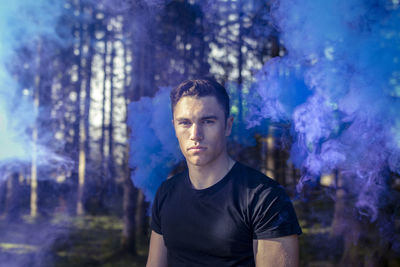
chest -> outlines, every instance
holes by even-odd
[[[169,250],[175,250],[206,253],[210,255],[229,256],[233,254],[252,251],[252,232],[247,219],[247,212],[246,201],[240,193],[231,188],[227,188],[214,194],[196,194],[190,191],[179,190],[169,195],[166,200],[161,210],[161,224],[164,238],[166,245]]]

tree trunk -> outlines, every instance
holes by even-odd
[[[268,132],[268,134],[266,140],[267,144],[267,148],[266,155],[267,153],[266,159],[267,157],[267,164],[266,162],[267,168],[267,173],[266,175],[274,179],[276,179],[275,166],[275,149],[274,145],[275,141],[274,135],[273,128],[274,127],[270,126]]]
[[[106,172],[106,166],[107,166],[105,150],[106,136],[106,100],[107,84],[108,74],[107,69],[108,47],[108,33],[105,29],[104,44],[103,64],[103,68],[104,78],[103,76],[102,109],[101,111],[102,115],[101,131],[100,144],[100,171],[101,187],[101,191],[99,195],[101,201],[100,205],[103,209],[105,206],[105,195],[107,188],[107,186],[105,182],[108,175]]]
[[[115,48],[114,40],[113,39],[111,46],[110,70],[110,109],[109,113],[108,136],[108,146],[109,150],[108,157],[108,177],[110,184],[110,185],[114,186],[116,177],[114,157],[114,115],[113,117],[114,109],[114,89],[115,91],[114,84],[114,62],[116,53]]]
[[[20,192],[19,177],[18,173],[13,173],[7,178],[6,194],[4,212],[4,217],[10,222],[18,221],[22,218],[20,213],[21,209]]]
[[[347,226],[346,221],[348,221],[349,216],[352,212],[349,203],[351,200],[348,195],[346,191],[343,177],[337,170],[335,173],[336,196],[334,216],[333,217],[331,229],[331,234],[330,232],[331,237],[339,237],[343,236],[346,232],[346,228]]]
[[[129,165],[129,153],[130,149],[129,142],[130,131],[128,127],[126,129],[126,136],[128,140],[126,147],[124,160],[123,201],[123,229],[121,242],[122,248],[125,251],[135,254],[137,253],[136,238],[136,233],[135,235],[136,227],[135,215],[136,207],[136,197],[137,189],[135,188],[131,179],[131,175]],[[128,83],[128,74],[127,70],[128,60],[127,46],[125,41],[123,44],[124,54],[123,58],[124,60],[124,77],[123,84],[125,100],[126,122],[128,118],[128,106],[131,100],[132,95],[129,91],[130,85],[132,85]]]
[[[38,214],[38,199],[37,192],[38,188],[37,175],[37,149],[38,133],[38,129],[37,118],[33,126],[32,133],[32,158],[30,188],[30,215],[32,218],[36,218]],[[38,114],[40,102],[39,94],[40,82],[40,66],[41,62],[40,60],[41,48],[41,44],[39,41],[37,52],[38,50],[37,56],[37,60],[36,64],[37,68],[35,78],[34,84],[35,83],[33,95],[34,99],[33,98],[34,104],[35,114]]]
[[[81,119],[80,126],[81,124],[79,151],[79,174],[78,203],[78,215],[83,215],[85,212],[83,204],[85,188],[86,181],[87,175],[87,168],[89,160],[90,150],[89,142],[90,140],[89,129],[90,125],[89,121],[91,97],[91,87],[92,69],[92,65],[94,50],[92,42],[95,40],[94,33],[94,25],[95,24],[91,23],[88,28],[88,39],[86,43],[89,46],[86,64],[85,68],[82,68],[82,72],[84,69],[86,73],[85,85],[84,106],[83,115]],[[93,13],[91,18],[95,19]],[[82,39],[81,42],[85,42]]]
[[[242,91],[243,85],[243,55],[242,51],[243,45],[243,37],[244,39],[243,33],[244,29],[243,28],[243,19],[244,15],[243,6],[243,0],[238,0],[239,29],[238,44],[238,51],[237,49],[238,55],[238,108],[238,127],[241,128],[243,127],[243,89]]]
[[[135,219],[136,203],[136,198],[135,198],[137,190],[134,186],[131,179],[130,175],[124,175],[123,194],[123,223],[124,223],[121,242],[123,250],[131,253],[136,254],[136,223]],[[129,169],[128,165],[125,166]],[[126,172],[129,174],[129,171]]]
[[[145,197],[144,194],[142,190],[137,190],[137,202],[136,213],[135,217],[137,226],[136,227],[136,236],[138,241],[141,242],[145,241],[145,240],[148,235],[148,230],[147,209],[148,205],[145,201]]]
[[[75,168],[72,174],[73,182],[78,182],[77,187],[76,210],[76,215],[83,215],[84,211],[83,202],[83,189],[84,183],[83,168],[84,156],[82,153],[82,146],[81,144],[82,140],[81,135],[82,137],[81,127],[82,129],[81,116],[81,89],[83,82],[83,76],[82,78],[83,70],[82,64],[83,54],[83,47],[84,43],[83,36],[83,23],[79,22],[78,30],[79,36],[79,47],[78,45],[79,54],[76,58],[78,68],[77,69],[78,79],[75,87],[76,91],[75,114],[75,120],[73,124],[74,135],[73,138],[73,160],[77,165],[78,173]],[[79,1],[79,15],[83,17],[83,4]]]
[[[381,208],[378,211],[377,221],[371,221],[370,218],[365,216],[359,212],[361,207],[356,207],[356,195],[360,193],[362,185],[358,184],[354,181],[353,177],[344,177],[344,174],[336,173],[336,201],[335,205],[334,218],[332,222],[331,232],[332,244],[342,244],[343,248],[343,253],[340,261],[339,266],[356,266],[381,267],[388,266],[388,262],[385,256],[390,249],[391,245],[390,242],[391,236],[395,231],[395,226],[392,218],[393,216],[391,209]],[[390,194],[389,189],[384,193]],[[387,206],[392,205],[388,201]],[[356,191],[353,187],[357,187]]]

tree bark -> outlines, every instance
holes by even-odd
[[[88,46],[88,51],[86,64],[82,70],[85,70],[86,77],[85,82],[84,106],[83,115],[80,124],[81,126],[79,150],[79,174],[78,203],[78,215],[82,215],[85,213],[84,204],[84,195],[87,176],[87,168],[89,160],[90,152],[90,148],[89,144],[90,140],[90,133],[89,129],[90,125],[89,121],[91,98],[91,90],[92,68],[92,64],[94,53],[94,40],[95,42],[94,32],[95,30],[93,21],[88,25],[88,40],[85,41]],[[92,19],[95,19],[94,11],[92,11]],[[82,39],[81,42],[85,42]]]
[[[135,198],[137,190],[134,186],[131,179],[130,175],[124,175],[123,194],[123,221],[124,225],[123,229],[121,242],[122,248],[125,251],[135,254],[137,253],[136,248],[137,250],[136,241],[136,229],[135,212],[137,207]],[[129,170],[127,173],[129,174]]]
[[[276,179],[275,165],[275,146],[274,148],[275,140],[273,131],[273,127],[271,125],[268,130],[268,134],[266,139],[267,145],[267,152],[266,150],[267,157],[266,155],[267,161],[266,163],[267,167],[267,171],[266,175],[274,179]]]
[[[244,15],[243,6],[243,0],[238,0],[238,16],[239,14],[238,20],[239,26],[238,47],[238,59],[237,57],[238,63],[238,123],[238,127],[242,128],[243,126],[243,89],[242,91],[243,85],[243,53],[242,53],[244,33],[243,19]]]
[[[20,195],[19,175],[18,173],[12,173],[8,178],[7,180],[5,204],[4,211],[4,217],[8,220],[6,221],[12,222],[19,221],[21,218]]]
[[[81,144],[82,140],[81,125],[81,90],[83,82],[83,69],[82,65],[84,40],[83,39],[83,24],[80,20],[78,27],[79,41],[78,49],[79,53],[76,58],[78,68],[77,69],[77,73],[78,79],[75,87],[76,91],[75,114],[75,120],[73,124],[74,135],[73,138],[73,159],[77,167],[72,174],[73,183],[77,183],[76,212],[77,215],[83,215],[84,211],[83,202],[83,193],[84,179],[82,165],[84,161],[84,156],[82,153],[82,148]],[[83,17],[83,5],[81,1],[79,1],[79,15]]]
[[[113,114],[114,110],[114,72],[113,74],[114,68],[114,62],[116,53],[115,48],[114,40],[113,39],[111,46],[110,70],[110,109],[109,113],[108,136],[108,151],[109,149],[108,158],[108,177],[107,177],[112,185],[116,184],[115,183],[116,174],[115,170],[114,151],[114,118]]]
[[[107,70],[108,44],[108,32],[105,26],[104,46],[103,63],[103,68],[104,78],[103,76],[102,109],[101,111],[102,115],[101,131],[100,146],[100,176],[102,187],[100,194],[101,203],[100,205],[105,208],[104,197],[106,189],[107,191],[106,184],[106,177],[108,177],[106,170],[106,166],[107,166],[105,150],[106,136],[106,118],[105,120],[106,112],[106,98],[107,84],[108,74]]]
[[[30,216],[35,219],[38,215],[38,197],[37,193],[38,189],[37,174],[38,176],[37,169],[37,153],[38,131],[38,120],[37,118],[33,126],[32,133],[32,156],[31,171],[30,190],[31,188],[30,195]],[[33,99],[35,112],[37,114],[39,113],[40,97],[40,84],[41,80],[40,73],[41,58],[40,60],[41,52],[41,43],[39,40],[37,58],[36,64],[37,68],[36,70],[37,72],[35,76],[34,85]]]
[[[131,179],[131,171],[129,167],[129,156],[130,146],[128,141],[125,149],[123,183],[123,229],[121,241],[122,249],[129,252],[133,254],[137,254],[136,235],[136,222],[135,218],[136,204],[136,197],[137,189],[135,188]],[[125,100],[125,106],[126,116],[125,120],[127,121],[128,117],[128,106],[133,96],[129,89],[131,85],[128,81],[129,79],[127,70],[128,62],[128,47],[126,42],[124,42],[123,45],[124,52],[123,56],[124,64],[124,75],[123,84]],[[130,130],[127,126],[126,131],[126,136],[129,141]]]
[[[380,267],[389,266],[386,256],[391,246],[390,240],[395,230],[393,219],[393,212],[395,211],[388,208],[391,204],[388,199],[381,199],[387,204],[383,204],[378,210],[379,213],[373,222],[370,217],[363,215],[360,211],[363,207],[356,206],[357,196],[363,190],[361,185],[354,181],[353,177],[346,177],[341,173],[336,173],[336,201],[335,205],[334,218],[332,222],[331,233],[332,242],[343,246],[343,252],[338,266],[357,266]],[[389,189],[384,194],[390,194]]]
[[[148,235],[148,230],[147,209],[148,205],[145,199],[145,198],[144,194],[142,190],[137,190],[137,204],[135,217],[136,223],[136,232],[135,234],[139,242],[144,242],[146,238]]]

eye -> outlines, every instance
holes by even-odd
[[[216,121],[212,120],[205,120],[204,123],[207,124],[212,124]]]
[[[184,126],[189,126],[190,124],[190,122],[188,121],[179,121],[178,124]]]

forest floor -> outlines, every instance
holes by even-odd
[[[69,217],[57,216],[55,217],[38,219],[33,221],[26,217],[16,222],[12,223],[0,218],[0,267],[105,267],[140,267],[145,266],[148,249],[148,240],[137,243],[137,254],[121,252],[122,219],[116,217],[106,216],[86,216],[73,218]],[[303,232],[299,238],[301,266],[317,267],[331,267],[336,266],[343,250],[340,248],[340,244],[335,244],[329,239],[330,227],[326,225],[310,224],[300,220]],[[400,267],[400,262],[396,260],[388,265],[392,267]]]
[[[137,254],[129,253],[121,253],[121,234],[123,225],[120,218],[104,216],[88,216],[72,218],[68,217],[56,216],[56,217],[32,221],[27,217],[17,222],[12,223],[0,219],[0,267],[93,267],[140,267],[145,266],[148,249],[147,239],[137,245]],[[313,251],[313,247],[319,247],[319,252],[329,250],[329,244],[322,241],[328,233],[326,228],[315,228],[311,231],[303,226],[303,233],[300,237],[302,266],[311,266],[326,267],[335,266],[330,263],[335,255],[328,256]]]
[[[18,222],[10,223],[0,219],[0,267],[89,267],[93,266],[104,267],[128,267],[126,266],[138,267],[145,266],[145,262],[147,257],[147,242],[142,242],[142,244],[138,244],[137,255],[126,252],[121,252],[121,242],[122,223],[119,218],[103,216],[86,216],[73,219],[65,217],[56,217],[49,220],[37,220],[34,222],[27,220],[21,220]]]

